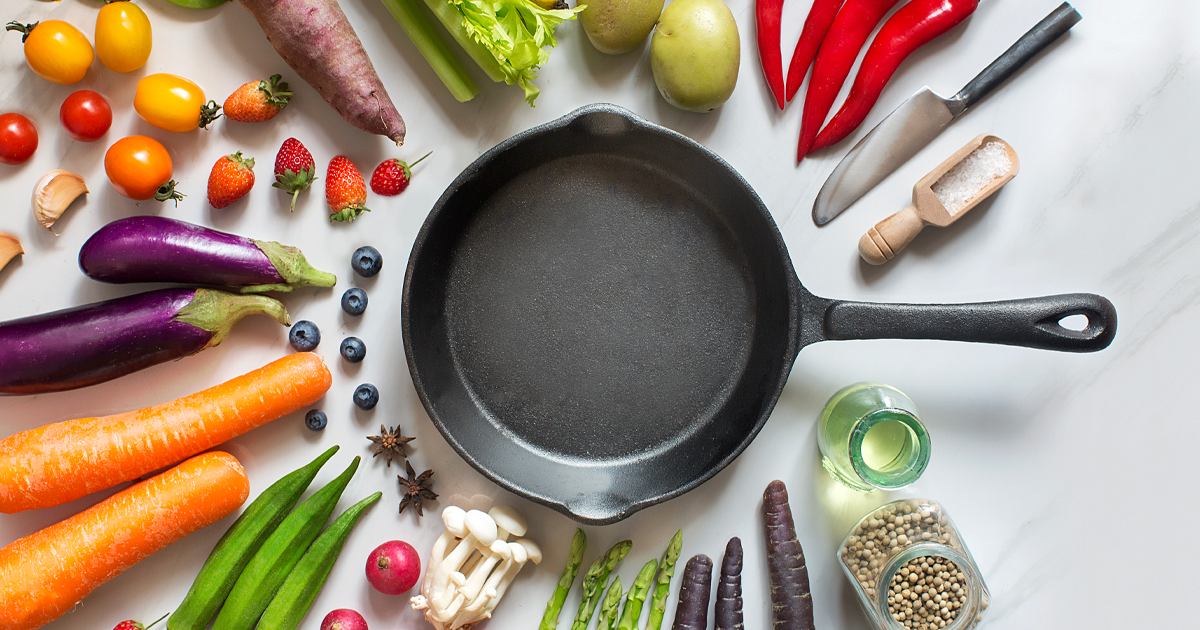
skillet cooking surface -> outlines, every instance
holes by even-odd
[[[405,344],[415,385],[431,417],[451,445],[485,475],[505,487],[588,523],[609,523],[699,485],[738,455],[762,426],[787,376],[795,343],[792,273],[782,241],[762,203],[740,176],[717,157],[684,137],[613,112],[611,106],[593,106],[511,138],[480,158],[447,189],[417,238],[406,279],[404,310]]]
[[[747,257],[714,209],[683,183],[649,164],[602,154],[565,157],[535,167],[501,187],[479,210],[459,242],[451,264],[446,315],[450,349],[465,381],[500,429],[531,448],[564,457],[608,460],[642,456],[668,447],[698,428],[717,411],[712,402],[727,397],[744,369],[754,327],[754,293],[746,275]],[[624,434],[623,439],[610,439],[615,430]]]

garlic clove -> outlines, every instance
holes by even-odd
[[[32,198],[32,206],[35,218],[39,224],[53,232],[52,226],[72,202],[82,194],[89,192],[83,178],[79,175],[65,170],[57,169],[45,174],[35,186]]]
[[[12,259],[18,255],[23,255],[24,251],[18,238],[6,233],[0,232],[0,270],[2,270]]]

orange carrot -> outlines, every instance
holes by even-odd
[[[173,542],[236,511],[249,495],[249,484],[242,466],[233,456],[223,452],[212,452],[194,457],[157,476],[137,484],[72,517],[16,541],[0,550],[0,623],[5,630],[32,630],[60,617],[94,589]]]
[[[174,401],[146,409],[104,417],[71,420],[20,433],[0,441],[0,512],[9,513],[58,505],[166,467],[319,400],[331,385],[331,374],[317,354],[305,352],[288,355],[264,367],[214,387]]]

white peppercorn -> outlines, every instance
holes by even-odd
[[[883,506],[861,520],[847,536],[838,552],[839,559],[866,609],[878,628],[883,630],[916,629],[925,630],[948,627],[969,628],[977,624],[989,602],[989,595],[976,567],[953,524],[939,504],[929,500],[913,499],[897,501]]]

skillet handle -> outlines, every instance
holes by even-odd
[[[862,339],[930,339],[990,343],[1072,352],[1093,352],[1106,348],[1114,338],[1117,320],[1115,308],[1106,298],[1097,295],[1077,293],[1016,300],[983,303],[940,305],[886,304],[830,300],[825,309],[823,327],[824,338],[833,340]],[[1065,317],[1082,314],[1088,318],[1087,327],[1077,331],[1063,327],[1059,322]]]

